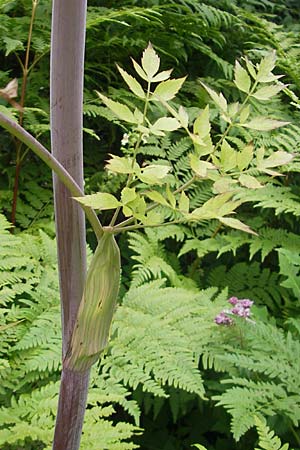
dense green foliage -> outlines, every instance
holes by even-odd
[[[171,78],[188,77],[172,106],[184,105],[192,123],[209,103],[212,140],[215,144],[226,131],[226,121],[202,83],[224,94],[229,104],[245,101],[245,94],[233,83],[235,59],[245,67],[242,55],[257,63],[273,48],[277,54],[275,74],[285,74],[284,81],[288,86],[269,100],[250,98],[252,114],[291,123],[269,132],[239,127],[228,130],[227,141],[238,152],[251,142],[254,149],[265,148],[265,158],[282,151],[295,156],[292,162],[265,167],[285,174],[281,176],[259,172],[253,165],[250,174],[265,187],[255,189],[239,186],[238,218],[251,227],[257,235],[226,227],[215,219],[131,232],[119,237],[123,266],[120,298],[108,348],[100,364],[93,370],[81,449],[131,449],[139,446],[143,449],[176,450],[197,448],[238,450],[300,448],[299,426],[300,416],[300,318],[299,159],[300,129],[299,125],[300,53],[298,40],[300,10],[297,0],[262,1],[126,0],[121,2],[90,0],[88,9],[85,85],[85,168],[87,193],[106,192],[120,198],[126,175],[104,171],[104,163],[110,155],[130,155],[130,145],[137,137],[131,125],[123,122],[100,101],[94,89],[132,109],[140,106],[139,100],[126,87],[115,67],[115,62],[135,77],[129,56],[138,61],[149,40],[160,55],[163,70],[175,67]],[[36,157],[22,149],[22,156],[15,234],[9,232],[13,191],[16,141],[1,132],[0,145],[0,290],[0,448],[6,450],[50,448],[56,411],[60,365],[60,315],[50,173]],[[50,1],[40,0],[37,8],[30,51],[30,69],[25,98],[24,127],[49,145],[49,83]],[[0,94],[14,77],[22,81],[20,61],[24,63],[32,5],[30,0],[10,1],[0,0]],[[162,164],[167,160],[177,178],[169,182],[174,189],[188,180],[190,172],[189,156],[192,145],[188,136],[179,129],[161,136],[152,136],[141,146],[138,161],[142,167],[151,162]],[[241,319],[232,327],[215,325],[214,317],[228,306],[227,299],[232,296],[254,300],[253,323]],[[214,180],[206,179],[188,189],[191,209],[199,208],[212,197]],[[0,98],[0,108],[20,116],[12,101],[20,101],[20,96],[7,99],[3,94]],[[162,105],[150,110],[151,121],[166,114]],[[176,212],[162,206],[161,213],[167,221],[177,218]],[[100,218],[107,224],[112,214],[105,210]],[[93,249],[96,241],[89,231],[88,244]],[[238,178],[227,168],[226,177]]]

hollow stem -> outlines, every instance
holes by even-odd
[[[33,151],[42,161],[46,163],[49,168],[54,171],[61,181],[69,190],[73,197],[84,196],[84,193],[68,172],[46,148],[40,143],[29,133],[16,122],[15,122],[0,112],[0,125],[21,142]],[[91,225],[98,239],[102,236],[103,232],[102,226],[95,212],[90,207],[82,206]]]

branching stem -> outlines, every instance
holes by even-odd
[[[19,62],[20,60],[23,76],[21,91],[19,115],[19,123],[22,127],[24,115],[24,108],[26,91],[27,81],[29,70],[29,56],[31,44],[33,26],[36,10],[38,4],[38,0],[32,0],[32,9],[30,23],[29,27],[27,44],[24,65],[18,57]],[[21,154],[22,146],[22,141],[18,140],[16,143],[16,163],[14,184],[13,193],[12,207],[11,218],[11,222],[14,227],[15,224],[18,193],[20,172],[23,159]],[[12,227],[12,232],[14,229]]]
[[[144,125],[146,118],[151,90],[151,82],[148,82],[143,114],[142,124]],[[132,168],[134,168],[135,163],[138,150],[141,143],[143,134],[140,132],[135,145],[132,160]],[[118,206],[115,211],[112,218],[110,223],[109,226],[112,227],[114,226],[118,217],[121,208],[122,207]],[[133,180],[133,174],[129,174],[126,184],[126,188],[130,186]]]

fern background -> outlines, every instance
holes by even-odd
[[[118,449],[170,450],[192,449],[197,444],[211,450],[300,449],[300,406],[299,389],[300,329],[299,150],[300,146],[299,103],[300,88],[299,5],[298,0],[216,0],[142,0],[106,1],[88,0],[84,109],[86,193],[102,191],[118,194],[124,184],[123,176],[114,176],[102,170],[109,153],[122,154],[122,135],[128,131],[96,98],[95,89],[132,106],[137,99],[126,91],[115,69],[116,62],[131,73],[130,57],[138,58],[150,40],[161,57],[163,69],[174,67],[174,76],[189,76],[178,98],[193,119],[210,100],[199,81],[206,82],[232,102],[240,100],[239,93],[232,83],[234,61],[245,54],[255,62],[270,49],[277,49],[277,74],[284,73],[288,88],[274,100],[266,102],[252,101],[252,107],[257,113],[290,122],[289,126],[267,133],[242,131],[230,133],[229,142],[237,148],[252,140],[257,147],[264,145],[267,155],[281,149],[296,155],[293,163],[282,168],[285,176],[272,179],[262,190],[240,190],[240,197],[248,200],[240,209],[241,218],[257,232],[256,236],[225,228],[212,221],[191,226],[177,225],[140,232],[131,232],[119,238],[123,262],[121,293],[110,344],[100,363],[93,370],[81,449]],[[0,447],[4,450],[50,449],[56,410],[60,367],[60,312],[57,276],[51,173],[30,152],[25,155],[21,170],[15,234],[9,232],[15,161],[15,141],[5,133],[0,134],[0,327]],[[31,68],[26,94],[24,126],[49,148],[49,53],[51,1],[39,0],[30,55]],[[18,59],[24,60],[32,0],[2,1],[0,5],[0,89],[16,76],[21,84],[22,75]],[[181,182],[188,178],[190,141],[178,132],[162,138],[152,138],[141,149],[140,160],[167,158]],[[255,300],[254,325],[240,323],[233,329],[215,326],[214,317],[225,307],[230,296]],[[212,195],[209,182],[195,184],[189,192],[193,209],[201,205]],[[225,126],[210,103],[214,137],[223,132]],[[88,229],[89,250],[96,245],[92,232]],[[0,97],[0,107],[10,106]]]

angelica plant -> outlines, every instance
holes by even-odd
[[[111,266],[110,256],[119,261],[117,244],[112,237],[125,231],[182,223],[187,224],[216,219],[223,225],[249,233],[256,234],[249,226],[233,216],[238,213],[238,207],[248,199],[239,193],[249,190],[263,189],[265,183],[260,175],[274,177],[282,175],[275,168],[290,163],[295,155],[282,151],[277,151],[266,157],[264,147],[256,148],[252,142],[244,145],[240,148],[231,144],[229,137],[233,129],[245,128],[258,131],[271,131],[288,123],[265,117],[258,117],[252,113],[250,99],[254,98],[263,101],[272,97],[285,88],[283,83],[278,84],[279,75],[273,75],[276,59],[275,52],[271,52],[255,66],[245,57],[245,69],[238,61],[235,66],[234,83],[244,97],[243,101],[230,104],[223,95],[202,84],[215,104],[223,121],[227,124],[221,136],[212,136],[209,104],[202,110],[193,122],[190,118],[187,109],[175,103],[175,99],[186,78],[171,79],[172,70],[160,71],[160,59],[150,43],[143,53],[140,64],[133,59],[133,68],[142,81],[138,80],[118,66],[119,72],[130,90],[142,104],[142,108],[131,108],[98,93],[100,99],[128,128],[128,135],[124,144],[128,144],[123,156],[111,155],[105,168],[113,174],[124,174],[127,178],[119,197],[107,192],[103,192],[82,196],[79,189],[70,182],[68,176],[54,158],[49,161],[37,146],[30,141],[31,148],[57,173],[73,194],[74,198],[84,209],[97,235],[99,243],[89,270],[84,292],[65,360],[65,365],[79,371],[86,370],[98,359],[107,341],[117,295],[120,269],[115,274],[95,262],[107,258],[107,267]],[[186,134],[190,140],[189,165],[190,175],[188,180],[182,182],[166,157],[140,163],[139,157],[147,140],[152,136],[160,138],[174,131]],[[199,207],[192,209],[188,191],[192,186],[209,180],[211,188],[210,198]],[[107,210],[112,210],[110,222],[101,226],[94,214]],[[0,123],[12,132],[21,135],[19,128],[7,119],[0,116]],[[164,109],[165,114],[153,120],[152,109],[159,105]],[[95,345],[92,338],[86,342],[86,330],[90,331],[90,335],[101,336],[101,344]],[[99,283],[102,268],[106,273],[107,283]],[[229,323],[232,319],[224,314],[223,319]],[[113,284],[113,291],[102,286]]]
[[[175,104],[176,97],[186,78],[171,79],[172,70],[160,71],[160,59],[150,43],[143,53],[140,64],[133,60],[133,67],[140,81],[118,66],[118,70],[131,92],[143,106],[133,108],[113,100],[101,93],[98,94],[103,103],[129,128],[126,137],[124,156],[111,155],[106,166],[107,170],[115,174],[124,174],[128,177],[119,198],[110,193],[100,192],[77,199],[80,203],[97,211],[113,210],[111,221],[104,228],[116,234],[124,231],[148,227],[155,227],[178,223],[200,222],[204,220],[217,219],[224,225],[250,233],[256,234],[249,226],[233,216],[241,204],[247,200],[239,198],[238,194],[243,190],[262,189],[266,183],[261,181],[261,175],[281,176],[274,168],[292,162],[293,155],[283,151],[277,151],[266,157],[264,148],[255,148],[251,141],[240,148],[231,144],[229,137],[233,129],[247,129],[259,131],[270,131],[289,123],[266,117],[258,117],[251,112],[250,99],[268,100],[286,87],[278,81],[279,76],[272,74],[276,60],[275,52],[269,53],[256,67],[245,57],[245,68],[236,62],[234,83],[244,97],[242,102],[229,104],[223,94],[217,92],[203,84],[203,86],[215,104],[223,120],[227,125],[222,135],[215,138],[212,134],[209,104],[202,110],[196,119],[192,122],[185,106]],[[147,140],[152,136],[160,138],[174,131],[187,134],[190,140],[189,164],[190,176],[188,180],[181,182],[166,156],[155,160],[139,162],[139,157]],[[205,181],[211,182],[211,198],[195,209],[190,208],[189,190],[192,186]],[[152,111],[158,105],[165,110],[165,115],[154,119]],[[173,220],[165,220],[164,210],[174,216]]]

